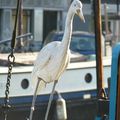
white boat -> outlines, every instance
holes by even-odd
[[[65,100],[67,105],[67,111],[68,119],[70,120],[79,119],[79,115],[81,120],[86,119],[92,120],[95,118],[97,109],[97,89],[96,68],[96,63],[95,59],[90,61],[72,62],[68,65],[67,69],[63,74],[58,82],[55,90],[59,92]],[[13,66],[10,83],[9,100],[10,100],[8,104],[12,106],[8,113],[8,116],[10,120],[18,120],[16,119],[22,120],[26,119],[29,115],[32,99],[34,90],[32,86],[31,78],[31,74],[33,67],[33,65],[29,66],[25,66],[24,65],[20,66]],[[36,114],[34,119],[39,119],[44,120],[44,116],[46,111],[47,103],[48,105],[49,93],[50,95],[52,89],[53,83],[49,83],[51,84],[47,84],[46,88],[41,91],[38,96],[36,101],[36,105],[34,114]],[[2,107],[5,103],[5,92],[8,73],[8,67],[2,66],[0,68],[0,104]],[[107,83],[109,77],[110,79],[111,71],[111,57],[104,57],[103,59],[104,83],[106,89],[107,87]],[[57,118],[53,118],[56,116],[55,110],[56,112],[56,106],[54,103],[54,101],[57,101],[59,95],[55,94],[54,97],[53,103],[51,107],[51,111],[49,115],[49,119],[51,120],[55,120]],[[4,118],[4,108],[3,110],[1,106],[0,113],[0,118]],[[18,58],[18,56],[17,55],[16,58],[16,62]],[[22,59],[25,63],[24,59],[21,58],[20,62]],[[90,114],[88,115],[86,117],[86,114]],[[23,55],[20,56],[23,57]],[[25,59],[25,54],[24,57]]]
[[[56,87],[56,90],[62,93],[86,91],[87,90],[92,90],[96,89],[96,84],[97,86],[96,79],[96,61],[86,61],[82,62],[73,62],[68,65],[67,69],[61,77]],[[31,72],[33,68],[33,66],[16,66],[18,67],[13,67],[10,84],[10,92],[9,96],[13,97],[20,96],[28,96],[33,95],[34,90],[33,89],[31,81]],[[7,82],[8,67],[0,67],[0,97],[4,97],[5,95],[6,82]],[[111,65],[111,58],[109,57],[105,57],[103,58],[104,74],[104,81],[105,89],[107,86],[107,81],[109,77],[110,79]],[[51,91],[53,84],[54,83],[51,83],[46,86],[46,88],[39,94],[49,94]]]

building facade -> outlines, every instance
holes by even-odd
[[[70,0],[23,0],[22,24],[23,27],[22,34],[30,32],[33,34],[34,38],[34,40],[38,41],[42,41],[47,35],[50,31],[55,30],[64,30],[64,28],[65,20],[68,8],[68,7],[70,4]],[[14,24],[16,9],[17,0],[0,0],[0,40],[4,40],[9,38],[11,37]],[[93,9],[92,11],[92,0],[80,0],[83,1],[83,10],[86,22],[87,23],[82,23],[76,15],[73,22],[73,30],[77,30],[88,31],[93,32],[94,30]],[[107,13],[108,11],[109,15],[109,16],[114,13],[116,13],[116,4],[114,0],[109,0]],[[104,26],[103,27],[105,30],[104,25],[104,2],[107,2],[103,0],[102,0],[102,4],[101,8],[102,14],[102,22]],[[110,30],[112,27],[112,22],[113,21],[109,20],[109,27],[111,27]]]

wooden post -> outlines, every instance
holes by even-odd
[[[101,91],[103,88],[103,71],[102,56],[102,44],[101,37],[102,33],[101,22],[101,0],[95,0],[93,1],[94,15],[95,30],[96,49],[96,67],[97,81],[97,88],[98,96],[99,98],[103,96],[101,92]]]

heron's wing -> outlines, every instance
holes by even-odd
[[[65,64],[65,71],[66,69],[67,68],[69,63],[70,63],[70,51],[68,51],[68,52]],[[63,70],[63,72],[64,72],[64,71]]]
[[[35,87],[36,87],[36,82],[37,84],[38,77],[41,77],[39,76],[39,72],[41,72],[41,71],[45,66],[48,62],[50,58],[50,53],[48,49],[49,48],[45,48],[41,49],[41,50],[38,55],[35,62],[34,63],[34,67],[31,74],[32,86]],[[37,95],[44,87],[45,89],[45,83],[42,81],[41,81],[38,88]]]
[[[70,63],[70,56],[69,54],[65,65],[65,70],[67,68],[69,63]]]
[[[59,47],[56,47],[60,45],[60,42],[53,42],[49,44],[42,49],[38,55],[38,56],[34,64],[34,66],[31,76],[31,78],[34,84],[34,80],[35,82],[38,78],[39,77],[43,79],[45,80],[43,81],[47,81],[48,77],[50,80],[48,73],[47,71],[46,73],[46,67],[54,56],[55,55],[57,55],[55,53],[57,48]]]
[[[50,54],[50,49],[49,51],[47,47],[46,49],[43,48],[39,53],[36,60],[34,64],[34,67],[39,67],[40,68],[45,66],[45,65],[49,60],[51,55]]]
[[[38,55],[36,60],[34,64],[34,66],[36,66],[40,68],[42,67],[43,68],[48,62],[52,56],[52,55],[54,52],[55,50],[56,52],[56,46],[59,46],[60,44],[60,42],[58,41],[54,41],[56,42],[52,42],[48,44],[44,47],[42,48]]]
[[[62,61],[65,61],[63,65],[60,67],[63,69],[59,69],[59,73],[58,71],[59,75],[58,75],[60,78],[61,74],[63,74],[67,67],[70,61],[70,52],[68,50],[68,54],[67,52],[65,59],[64,57],[65,60]]]

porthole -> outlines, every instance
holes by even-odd
[[[29,87],[29,83],[28,79],[23,79],[21,83],[21,87],[24,89],[27,89]]]
[[[85,76],[85,80],[88,84],[89,83],[92,81],[92,75],[89,73],[88,72]]]

